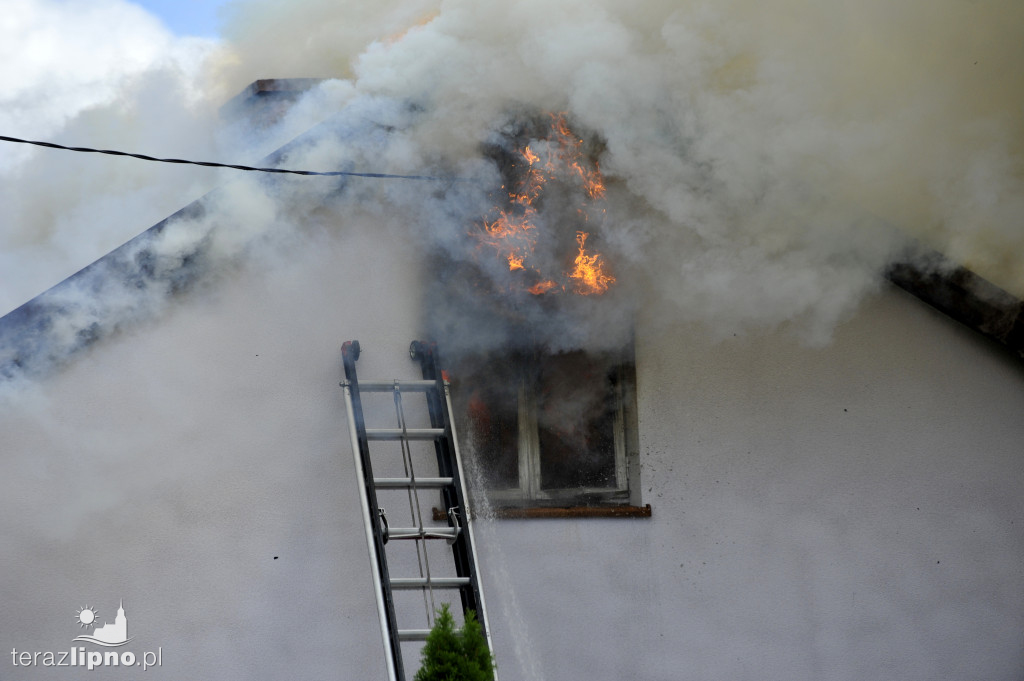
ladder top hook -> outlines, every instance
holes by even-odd
[[[358,361],[360,354],[360,345],[358,340],[348,341],[343,343],[341,349],[343,356],[347,358],[351,357],[352,361]]]

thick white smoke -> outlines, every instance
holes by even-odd
[[[65,3],[46,0],[17,0],[5,4],[0,32],[0,127],[5,135],[105,148],[146,149],[171,155],[210,153],[213,109],[202,95],[201,68],[214,46],[208,41],[174,38],[155,19],[136,6],[120,1]],[[99,257],[208,189],[213,178],[209,172],[175,173],[164,167],[105,162],[93,157],[6,144],[0,154],[0,270],[4,271],[0,297],[0,309],[5,313]]]
[[[57,3],[19,0],[22,25],[41,25],[61,47],[34,66],[35,79],[6,74],[10,133],[169,155],[251,162],[257,138],[234,130],[216,132],[215,107],[256,77],[310,76],[342,79],[321,89],[275,144],[353,101],[399,102],[421,112],[373,154],[329,141],[290,153],[288,165],[415,173],[443,168],[493,180],[479,164],[480,148],[513,111],[562,111],[606,144],[599,160],[609,183],[609,216],[596,231],[624,289],[658,297],[674,309],[723,333],[793,322],[807,340],[822,340],[878,282],[878,273],[907,237],[918,237],[1018,294],[1024,287],[1014,256],[1022,242],[1022,92],[1016,76],[1024,62],[1020,33],[1024,10],[1017,2],[914,1],[895,8],[884,2],[841,3],[669,2],[362,3],[313,0],[297,3],[240,0],[228,6],[225,44],[174,39],[126,2]],[[3,268],[20,284],[4,286],[4,307],[11,308],[227,177],[201,171],[17,149],[4,166]],[[379,211],[409,209],[411,232],[446,243],[453,231],[441,224],[480,209],[481,196],[455,189],[446,196],[451,205],[416,211],[424,192],[382,183],[351,190],[353,197],[379,202]],[[96,76],[73,69],[75,44],[91,55],[102,41],[114,56],[93,62]],[[45,40],[19,29],[4,44],[16,55],[28,55]],[[309,198],[298,189],[272,199],[296,204]]]
[[[305,53],[309,72],[350,72],[358,92],[409,100],[427,110],[408,142],[420,158],[472,158],[511,109],[563,111],[607,142],[600,164],[610,182],[610,214],[601,236],[624,279],[671,302],[682,313],[722,332],[794,322],[808,341],[826,340],[835,323],[850,313],[906,238],[919,238],[1016,292],[1024,288],[1014,256],[1022,247],[1022,89],[1015,74],[1024,63],[1024,47],[1017,38],[1024,23],[1024,9],[1015,3],[913,2],[896,9],[883,2],[848,4],[790,1],[769,6],[753,2],[606,2],[443,3],[436,9],[414,7],[424,17],[396,39],[390,34],[399,11],[386,8],[370,22],[360,10],[334,3],[310,3],[313,13],[339,22],[339,50],[303,36],[295,14],[261,3],[236,7],[262,10],[247,25],[283,27],[274,44],[238,42],[240,64],[258,50],[261,63],[280,57],[290,70]],[[381,38],[363,47],[367,26],[381,29]]]
[[[1015,76],[1024,56],[1018,33],[1024,13],[1013,4],[913,3],[894,13],[886,3],[858,3],[857,8],[795,1],[765,7],[759,3],[519,3],[497,7],[455,2],[397,44],[374,43],[355,63],[359,82],[372,91],[423,96],[437,114],[424,131],[424,144],[468,154],[509,105],[525,102],[544,110],[565,110],[608,142],[601,167],[618,185],[618,212],[606,223],[605,238],[617,247],[609,260],[640,270],[652,289],[678,304],[685,314],[723,328],[800,320],[813,337],[822,338],[869,288],[900,237],[884,230],[884,223],[928,241],[1018,291],[1023,283],[1012,258],[1021,248],[1021,88]]]
[[[0,134],[69,145],[120,150],[157,156],[251,164],[328,115],[346,95],[343,84],[325,88],[275,126],[254,130],[220,116],[220,109],[242,86],[225,95],[216,74],[226,61],[224,46],[212,40],[172,35],[158,20],[127,0],[86,0],[71,3],[54,0],[16,0],[5,4],[0,33]],[[4,143],[0,156],[0,312],[7,313],[214,188],[238,179],[237,173],[196,167],[172,166]]]

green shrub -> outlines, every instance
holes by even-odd
[[[421,667],[414,677],[414,681],[494,681],[494,663],[480,625],[472,610],[466,612],[465,622],[460,630],[456,630],[448,604],[443,604],[437,612],[437,617],[421,654]]]

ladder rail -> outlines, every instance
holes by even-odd
[[[405,681],[397,678],[393,665],[389,662],[393,658],[392,645],[388,633],[387,613],[381,584],[381,580],[374,542],[374,534],[369,514],[364,514],[364,527],[369,557],[371,561],[375,598],[381,629],[385,653],[389,661],[387,665],[389,681]],[[359,442],[355,429],[350,428],[351,440],[358,480],[358,486],[362,508],[367,508],[369,504],[363,478],[364,474],[359,449]],[[346,382],[342,384],[345,390],[346,413],[350,423],[354,422],[354,411],[352,403],[351,386]]]
[[[385,653],[387,658],[388,681],[405,681],[397,623],[391,591],[383,537],[377,524],[379,510],[373,481],[372,464],[370,459],[368,443],[365,437],[365,425],[355,366],[360,350],[358,340],[343,343],[342,352],[347,381],[342,383],[346,399],[346,414],[349,420],[351,438],[357,474],[361,505],[364,510],[363,516],[364,526],[372,569],[372,576]]]

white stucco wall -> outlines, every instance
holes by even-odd
[[[111,621],[123,597],[132,641],[124,647],[140,653],[162,647],[162,668],[148,670],[144,678],[193,679],[383,678],[384,671],[343,400],[340,343],[355,338],[367,345],[359,368],[378,375],[398,367],[414,377],[407,350],[419,320],[408,283],[417,279],[417,265],[380,221],[368,228],[349,223],[344,239],[316,237],[286,253],[289,265],[262,264],[185,298],[157,322],[102,342],[56,375],[6,399],[0,414],[0,544],[0,587],[6,610],[0,626],[6,657],[0,661],[0,679],[129,678],[127,669],[13,668],[10,650],[67,651],[80,630],[74,614],[85,605],[98,608],[101,621]]]
[[[825,349],[803,349],[783,333],[711,343],[687,325],[639,320],[637,352],[643,499],[654,507],[651,519],[482,521],[477,528],[488,604],[502,680],[701,679],[1017,679],[1024,671],[1024,417],[1024,369],[988,344],[900,293],[886,292],[868,303]],[[0,416],[0,587],[5,597],[0,642],[19,651],[67,650],[78,631],[74,612],[90,604],[109,622],[123,597],[136,652],[162,647],[162,667],[145,672],[154,679],[377,679],[384,673],[341,389],[340,341],[357,338],[365,345],[359,367],[362,378],[415,376],[405,348],[418,332],[415,260],[386,228],[354,228],[342,239],[319,238],[288,255],[290,264],[255,268],[187,298],[158,322],[105,341],[50,378],[5,401]],[[126,670],[14,669],[9,655],[0,661],[1,678],[126,678]]]
[[[501,605],[490,608],[508,678],[520,678],[511,640],[522,640],[523,657],[548,679],[839,680],[888,679],[1019,679],[1024,669],[1024,367],[977,336],[902,293],[890,290],[865,305],[825,349],[802,348],[785,336],[733,338],[715,345],[687,326],[640,322],[637,356],[644,498],[654,509],[647,520],[505,521],[493,523],[499,546],[485,555],[500,592],[514,594],[522,626],[500,620]]]

